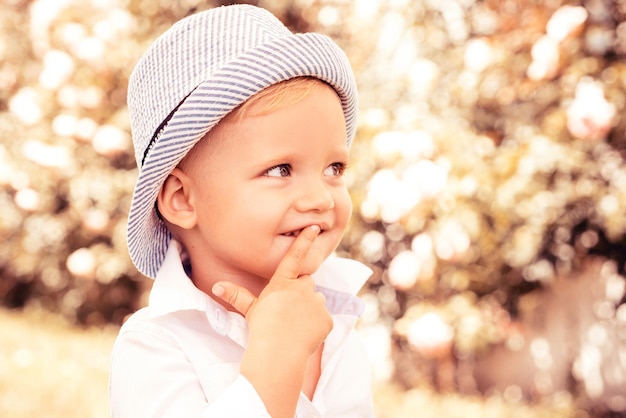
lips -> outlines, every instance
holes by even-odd
[[[296,230],[295,230],[280,234],[280,235],[288,237],[296,237],[301,233],[304,228]],[[320,225],[320,235],[325,232],[326,228],[324,226]]]
[[[299,235],[302,230],[296,230],[298,231],[293,231],[282,234],[281,235],[289,237],[297,237]]]

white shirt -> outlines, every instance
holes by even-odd
[[[148,306],[133,314],[122,327],[113,348],[110,381],[111,415],[116,418],[163,417],[187,418],[198,417],[270,417],[254,387],[239,372],[239,364],[247,344],[248,328],[243,316],[225,309],[206,294],[195,287],[185,272],[180,257],[181,245],[172,239],[165,259],[152,288]],[[334,327],[325,341],[322,359],[322,370],[312,402],[301,392],[296,411],[297,418],[321,417],[346,418],[373,417],[370,368],[365,346],[353,327],[363,309],[363,303],[356,295],[372,271],[362,264],[352,260],[330,257],[313,276],[318,290],[325,295],[327,307],[333,318]]]

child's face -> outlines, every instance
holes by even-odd
[[[190,178],[198,214],[196,231],[190,251],[194,280],[198,269],[205,275],[212,275],[211,280],[233,280],[253,288],[265,283],[273,274],[278,264],[299,232],[306,226],[317,224],[322,230],[307,256],[301,274],[312,274],[338,245],[350,217],[352,206],[342,174],[348,160],[344,115],[337,95],[331,87],[319,83],[307,96],[293,104],[282,106],[268,113],[254,112],[262,102],[252,104],[242,118],[225,118],[212,131],[211,135],[194,149],[194,155],[180,167]]]

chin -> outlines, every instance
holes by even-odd
[[[328,248],[312,248],[306,257],[300,270],[299,275],[311,275],[317,271],[320,267],[328,258],[332,253]],[[285,255],[286,254],[282,254],[281,258],[274,260],[276,264],[272,267],[273,269],[271,272],[270,277],[273,275],[280,262]],[[288,251],[286,248],[285,253]]]

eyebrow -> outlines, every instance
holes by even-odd
[[[266,159],[254,162],[254,167],[258,167],[259,170],[272,167],[283,164],[292,164],[295,160],[294,156],[289,154],[284,155],[279,157],[273,157],[269,159]]]

